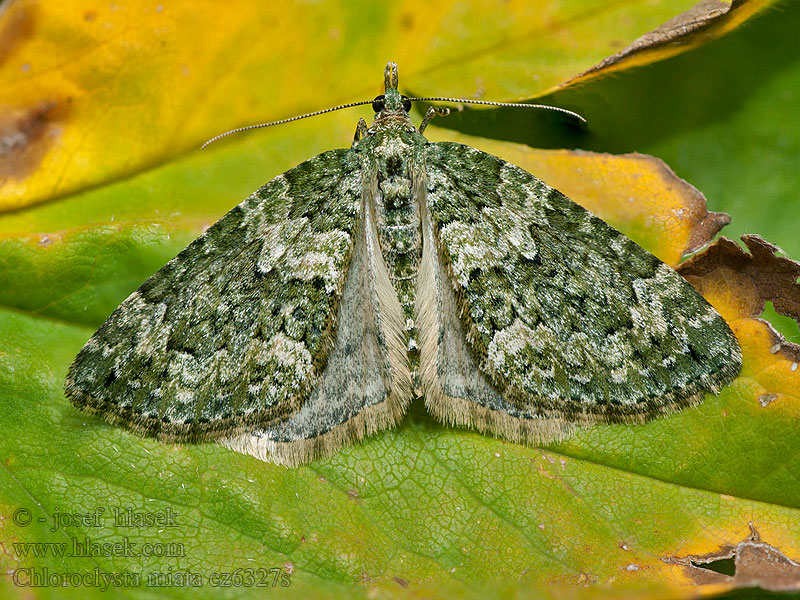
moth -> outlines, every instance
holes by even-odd
[[[399,94],[397,66],[390,62],[384,73],[385,93],[371,101],[376,114],[370,127],[361,118],[352,147],[325,152],[274,178],[219,220],[125,300],[82,348],[66,375],[65,392],[75,406],[135,432],[167,442],[219,441],[232,449],[286,465],[300,465],[397,424],[414,398],[423,397],[428,411],[444,424],[474,428],[512,441],[536,445],[566,437],[578,426],[604,422],[637,423],[699,403],[706,392],[717,392],[737,375],[741,366],[740,347],[725,320],[676,272],[600,219],[521,168],[468,146],[449,142],[430,143],[422,134],[431,118],[448,110],[431,106],[418,129],[409,118],[412,99]]]

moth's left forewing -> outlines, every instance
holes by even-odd
[[[79,353],[68,371],[64,391],[76,407],[137,432],[167,441],[209,441],[257,425],[264,426],[281,421],[303,405],[326,363],[337,324],[335,315],[353,247],[352,239],[358,226],[361,188],[356,159],[344,150],[333,150],[314,157],[270,181],[226,214],[120,304]]]
[[[717,391],[737,374],[742,363],[738,344],[725,321],[682,277],[619,232],[522,169],[470,147],[450,142],[427,145],[425,159],[427,183],[423,209],[424,247],[418,298],[421,338],[421,376],[429,410],[444,422],[486,429],[509,439],[539,443],[562,437],[577,423],[641,420],[697,403],[706,391]]]

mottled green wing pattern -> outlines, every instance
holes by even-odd
[[[336,313],[349,263],[361,205],[360,169],[355,156],[345,149],[320,154],[272,180],[228,213],[152,277],[119,306],[82,349],[70,369],[66,383],[67,394],[77,407],[100,414],[108,421],[163,440],[205,440],[233,434],[247,426],[271,424],[299,409],[325,366],[333,340]]]
[[[439,390],[429,401],[438,417],[455,423],[474,424],[501,433],[516,426],[505,419],[540,420],[553,417],[566,422],[635,421],[697,403],[705,391],[716,392],[736,375],[742,366],[739,346],[727,323],[683,278],[641,247],[577,204],[518,167],[470,147],[454,143],[434,143],[426,147],[427,204],[436,253],[448,285],[439,285],[439,311],[445,310],[442,297],[454,292],[454,309],[473,362],[498,393],[480,389],[452,366],[454,351],[442,352],[443,344],[452,344],[453,332],[445,330],[446,316],[440,318],[438,356],[429,359],[428,389]],[[513,439],[526,436],[512,431]],[[549,436],[536,434],[538,442]]]

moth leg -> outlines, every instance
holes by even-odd
[[[358,123],[354,137],[354,143],[358,142],[366,136],[368,131],[368,127],[364,119],[360,118]]]
[[[430,123],[434,116],[445,116],[449,115],[451,111],[449,108],[436,106],[432,106],[428,108],[425,116],[420,124],[419,129],[419,133],[423,133],[428,124]]]

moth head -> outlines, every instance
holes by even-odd
[[[397,64],[392,61],[388,62],[384,72],[384,79],[385,93],[376,97],[372,102],[372,106],[375,113],[408,113],[411,108],[411,101],[407,96],[401,95],[398,91],[399,80]]]
[[[407,96],[399,94],[396,90],[391,90],[386,94],[377,96],[372,102],[372,107],[376,114],[385,113],[396,113],[400,112],[407,113],[411,111],[411,101]]]

